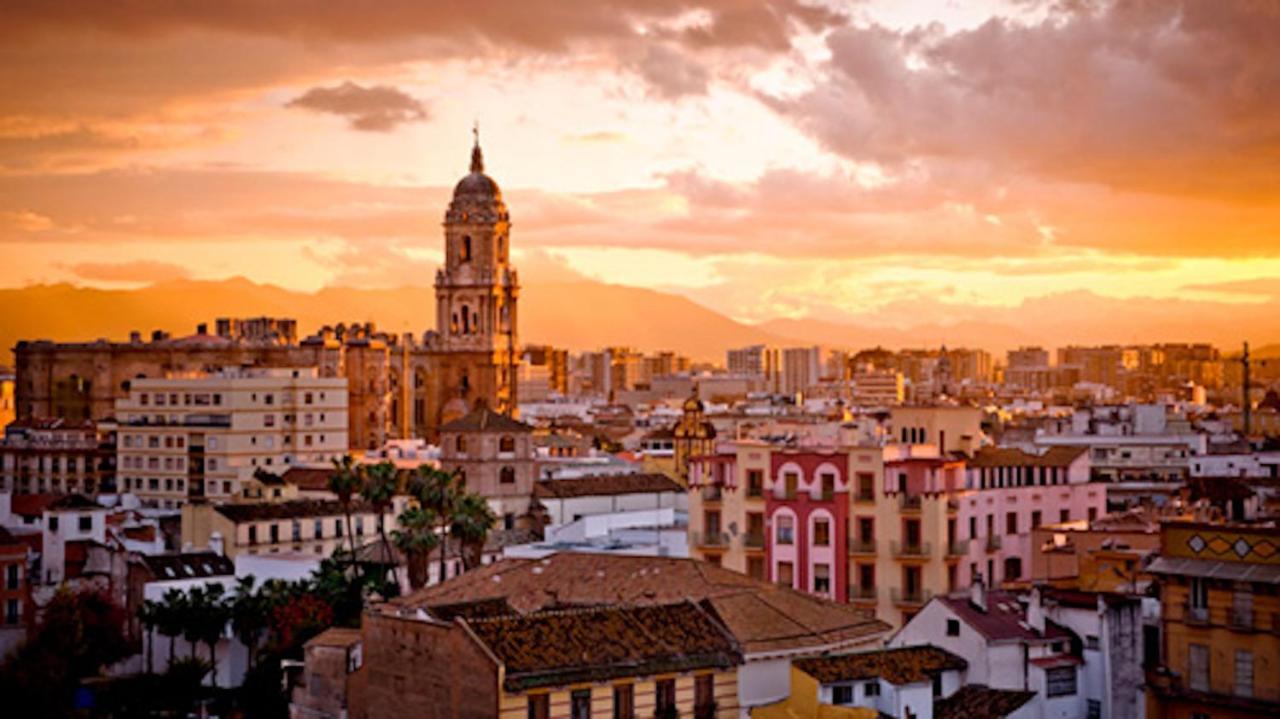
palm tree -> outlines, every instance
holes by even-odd
[[[153,659],[155,631],[158,625],[160,616],[163,610],[159,602],[151,600],[144,600],[137,613],[139,620],[146,632],[145,650],[146,654],[146,670],[148,674],[154,673]]]
[[[396,489],[397,469],[393,463],[385,461],[368,467],[366,480],[361,489],[361,497],[371,505],[376,513],[376,522],[382,548],[385,552],[389,546],[385,528],[385,513],[391,509]],[[393,562],[392,567],[392,578],[397,587],[399,586],[397,569]],[[385,580],[384,575],[380,580]]]
[[[188,616],[188,599],[186,594],[180,590],[175,588],[169,590],[163,595],[158,608],[157,627],[160,634],[170,638],[168,664],[172,664],[175,659],[176,638],[183,635]]]
[[[413,483],[413,493],[423,508],[430,510],[439,524],[441,539],[445,537],[452,522],[452,512],[460,492],[456,474],[428,465],[420,465]],[[440,555],[440,569],[439,578],[442,583],[446,576],[447,542],[442,541]]]
[[[336,495],[344,513],[346,530],[350,548],[349,566],[354,564],[356,550],[355,539],[352,529],[351,506],[353,496],[360,492],[363,484],[363,469],[350,454],[344,456],[340,459],[333,460],[335,471],[329,476],[328,489]]]
[[[429,571],[430,553],[441,544],[441,538],[436,529],[437,525],[436,518],[431,510],[420,507],[410,507],[398,516],[399,528],[392,535],[394,544],[406,557],[410,587],[417,590],[426,584]]]
[[[267,592],[267,585],[263,585],[261,590],[255,591],[255,578],[251,575],[238,579],[229,607],[233,632],[246,647],[248,652],[248,665],[251,670],[254,664],[256,650],[268,623],[268,603],[270,599]]]
[[[461,550],[464,571],[473,569],[480,565],[484,547],[490,531],[496,524],[496,517],[485,498],[478,494],[464,492],[456,500],[452,509],[452,517],[449,530],[450,536],[458,540]]]
[[[217,677],[216,644],[223,634],[230,616],[229,604],[223,597],[225,590],[221,585],[209,583],[201,587],[194,587],[187,592],[190,610],[188,623],[183,633],[185,638],[192,643],[192,654],[194,658],[196,644],[203,642],[208,646],[210,661],[212,668],[212,684],[217,687]]]

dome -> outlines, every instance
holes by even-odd
[[[483,155],[477,139],[472,151],[470,172],[457,183],[446,216],[447,222],[468,222],[472,221],[487,222],[507,221],[508,215],[498,184],[484,172]]]

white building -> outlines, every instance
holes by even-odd
[[[320,378],[314,368],[240,370],[188,377],[134,379],[127,396],[115,401],[118,424],[117,471],[120,490],[133,493],[148,502],[168,507],[181,506],[187,498],[200,497],[226,501],[240,494],[258,469],[279,474],[295,463],[327,462],[346,453],[348,441],[346,378]]]

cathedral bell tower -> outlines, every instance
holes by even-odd
[[[436,371],[440,413],[438,427],[482,404],[511,417],[516,413],[516,371],[518,359],[517,306],[519,288],[517,274],[509,259],[509,215],[496,182],[484,173],[484,162],[477,131],[472,151],[470,173],[458,182],[444,219],[445,261],[435,277],[439,363]]]

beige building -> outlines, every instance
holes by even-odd
[[[179,506],[189,498],[206,498],[225,502],[241,496],[258,469],[278,474],[295,464],[326,463],[343,455],[347,448],[347,381],[343,378],[317,376],[315,368],[234,370],[210,375],[134,380],[128,396],[116,401],[118,485],[121,491],[133,493],[146,502],[168,507]]]
[[[441,466],[444,470],[458,473],[468,491],[479,494],[487,499],[495,514],[507,529],[514,527],[515,518],[528,510],[534,481],[537,477],[532,427],[485,407],[481,407],[441,427]]]
[[[336,548],[348,547],[348,536],[354,536],[357,548],[377,540],[377,514],[370,505],[358,500],[351,504],[351,530],[347,530],[342,506],[337,500],[296,500],[283,502],[223,504],[216,505],[205,502],[184,504],[182,508],[182,545],[219,551],[219,543],[226,556],[233,559],[240,554],[303,553],[323,558],[331,556]],[[408,504],[408,498],[401,495],[394,498],[392,508],[384,517],[388,534],[396,527],[396,518]]]

